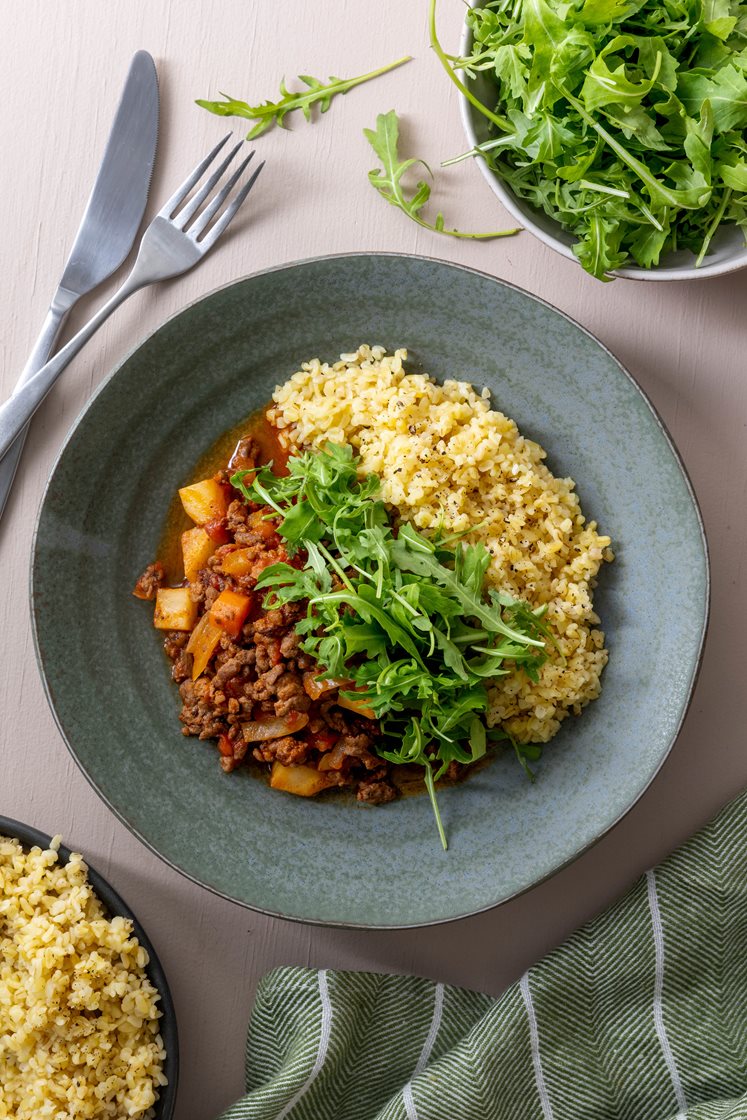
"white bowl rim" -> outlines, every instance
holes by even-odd
[[[695,267],[660,268],[656,267],[650,269],[634,266],[613,270],[610,275],[630,280],[663,281],[700,280],[727,274],[747,267],[747,243],[741,253],[732,259],[723,260]],[[483,176],[503,205],[522,227],[551,249],[580,265],[570,246],[553,237],[533,221],[526,211],[520,207],[515,196],[481,156],[476,155],[475,159]],[[463,126],[471,148],[475,148],[480,142],[474,127],[473,113],[477,112],[464,94],[460,92],[460,112]],[[459,48],[460,57],[465,57],[471,48],[471,30],[465,18]],[[468,8],[481,6],[482,0],[469,0]]]

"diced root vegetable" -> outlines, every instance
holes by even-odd
[[[348,679],[317,679],[319,674],[312,672],[305,672],[303,675],[303,687],[308,696],[314,701],[324,694],[339,688],[349,688],[353,683]]]
[[[212,605],[209,612],[215,624],[219,626],[233,638],[237,638],[252,606],[253,596],[239,593],[229,589],[221,592]]]
[[[210,478],[180,489],[179,494],[183,507],[188,516],[199,526],[203,526],[213,522],[219,521],[225,517],[227,511],[229,499],[225,487],[215,479]]]
[[[215,550],[216,545],[202,527],[196,527],[181,533],[181,541],[185,578],[189,581],[196,579],[198,573],[206,564],[208,560]]]
[[[160,588],[157,590],[154,617],[154,626],[159,629],[185,631],[190,631],[194,626],[197,615],[197,604],[191,599],[188,588]]]
[[[255,532],[266,540],[276,535],[277,531],[277,525],[276,521],[267,519],[264,513],[260,510],[254,512],[249,516],[248,523],[252,531]]]
[[[193,653],[192,680],[197,679],[206,668],[225,631],[213,621],[208,611],[202,617],[194,628],[186,647],[187,652]]]
[[[248,575],[251,573],[255,560],[253,549],[245,548],[238,548],[221,555],[219,569],[220,571],[235,578]]]
[[[258,742],[280,738],[291,735],[305,727],[309,721],[308,713],[290,712],[285,716],[263,720],[246,722],[242,724],[242,732],[246,742]]]
[[[308,797],[314,796],[327,788],[332,784],[326,775],[311,767],[303,765],[286,766],[277,761],[273,763],[270,784],[273,789],[280,790],[299,796]]]
[[[364,701],[355,699],[347,698],[343,695],[339,695],[336,702],[339,707],[349,710],[367,719],[375,720],[376,716],[372,708],[366,705]]]

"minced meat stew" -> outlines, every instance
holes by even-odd
[[[185,576],[182,585],[169,588],[162,563],[149,564],[135,585],[135,596],[156,601],[154,620],[156,627],[165,631],[164,648],[183,703],[180,714],[184,735],[216,741],[222,767],[227,773],[250,761],[269,769],[272,787],[307,797],[333,787],[354,791],[358,800],[376,804],[391,801],[398,793],[391,780],[390,765],[375,752],[380,726],[368,710],[339,695],[340,688],[350,688],[350,681],[320,680],[315,662],[300,650],[295,625],[306,613],[306,602],[289,603],[276,610],[263,609],[264,593],[255,591],[257,580],[265,568],[280,561],[304,564],[304,557],[289,557],[277,532],[272,509],[246,501],[228,480],[234,471],[251,469],[266,461],[265,447],[250,435],[240,441],[226,469],[209,478],[180,490],[180,499],[196,526],[181,534]]]

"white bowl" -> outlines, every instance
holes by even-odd
[[[615,270],[611,275],[635,280],[672,281],[710,278],[747,267],[747,246],[744,235],[738,226],[730,224],[720,227],[712,242],[709,253],[700,267],[695,267],[696,256],[690,251],[672,252],[664,255],[660,264],[649,269],[633,266]],[[518,197],[482,157],[477,156],[477,162],[488,184],[504,206],[522,226],[546,245],[570,259],[577,261],[571,247],[576,239],[556,221]],[[474,107],[464,95],[460,95],[462,120],[471,148],[493,138],[488,120]],[[486,75],[479,74],[470,84],[470,88],[481,101],[490,106],[491,97],[495,98],[495,86]],[[466,57],[472,48],[472,33],[466,22],[460,45],[460,57]],[[471,6],[479,6],[482,0],[476,0]]]

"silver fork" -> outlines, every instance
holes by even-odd
[[[211,196],[244,141],[234,147],[198,191],[185,203],[186,199],[230,137],[230,132],[216,146],[177,190],[145,230],[133,268],[120,288],[58,353],[0,407],[0,459],[4,456],[67,365],[117,307],[134,293],[147,285],[182,274],[198,263],[215,244],[233,219],[249,193],[264,165],[264,160],[223,210],[231,192],[254,155],[252,150],[218,192]]]

